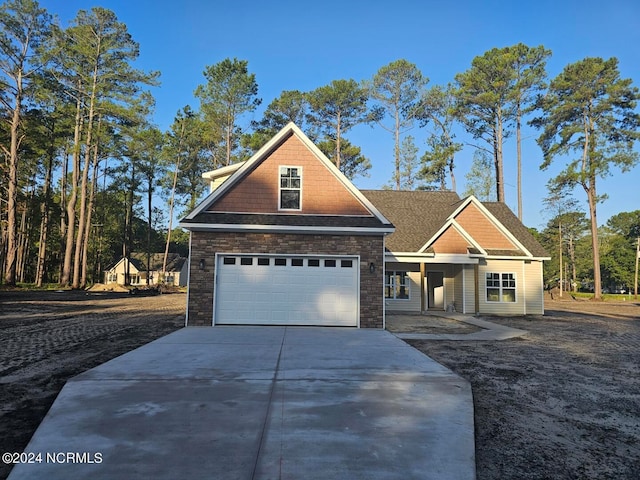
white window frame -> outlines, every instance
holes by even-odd
[[[385,270],[385,300],[390,300],[409,301],[411,298],[411,280],[408,271],[398,270]],[[396,295],[397,287],[405,287],[406,297],[399,297]],[[399,276],[404,279],[404,283],[397,284],[396,280]],[[393,292],[393,296],[387,296],[387,288],[389,288],[389,292]]]
[[[303,174],[303,170],[302,166],[288,165],[278,165],[278,209],[284,211],[302,211],[302,196]],[[292,187],[282,187],[282,169],[294,169],[294,168],[298,170],[298,175],[300,179],[300,187],[296,188]],[[299,203],[298,208],[282,208],[282,191],[299,191]]]
[[[487,303],[517,303],[517,275],[512,272],[485,272],[485,298]],[[494,290],[498,289],[498,300],[491,300],[489,297],[489,289]],[[513,291],[513,300],[505,300],[504,291]],[[489,278],[489,276],[493,277],[494,275],[498,275],[498,279]],[[505,282],[513,283],[513,286],[509,285],[505,286]],[[490,284],[488,283],[497,281],[498,285]]]

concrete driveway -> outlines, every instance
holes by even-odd
[[[301,327],[195,327],[182,329],[75,377],[66,384],[26,449],[33,462],[14,466],[10,479],[140,478],[279,479],[475,479],[473,404],[469,383],[384,330]]]

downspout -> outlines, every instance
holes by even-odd
[[[523,307],[524,315],[527,315],[527,298],[526,279],[525,270],[526,266],[525,261],[522,261],[522,273],[523,295]]]
[[[189,242],[188,270],[187,275],[188,280],[187,283],[187,295],[186,297],[187,301],[185,313],[185,327],[189,326],[188,325],[189,313],[190,293],[191,277],[191,272],[192,252],[192,231],[190,231]]]
[[[465,276],[466,269],[466,265],[463,264],[462,267],[462,313],[466,315],[466,274]]]
[[[382,254],[382,283],[381,281],[382,287],[381,295],[383,310],[383,330],[386,330],[386,307],[385,290],[386,268],[386,261],[385,257],[386,253],[386,235],[387,234],[383,235]]]
[[[425,294],[425,280],[426,266],[424,262],[420,262],[420,286],[421,308],[421,313],[426,313],[427,309]]]
[[[475,289],[474,287],[475,293],[474,291],[475,309],[475,313],[477,316],[480,312],[479,311],[479,265],[475,263],[474,268],[474,283]]]

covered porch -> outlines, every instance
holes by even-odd
[[[442,255],[438,255],[437,261],[435,257],[408,257],[388,256],[385,266],[385,284],[384,291],[386,311],[390,313],[400,312],[423,313],[447,311],[473,315],[478,312],[477,284],[478,266],[478,259],[460,255],[450,255],[445,260]]]

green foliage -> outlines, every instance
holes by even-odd
[[[161,182],[165,196],[170,196],[175,178],[176,183],[175,187],[176,203],[185,206],[187,211],[192,209],[197,203],[207,186],[202,180],[202,174],[206,171],[216,167],[211,162],[211,146],[207,141],[207,124],[189,106],[185,106],[177,115],[166,136],[163,157],[169,166],[165,175]]]
[[[322,135],[331,139],[334,143],[335,150],[331,158],[340,170],[342,162],[342,135],[358,124],[364,122],[366,118],[368,94],[367,90],[359,85],[355,80],[334,80],[328,85],[320,87],[306,94],[309,107],[309,112],[306,119],[316,131],[316,135]]]
[[[552,81],[548,93],[538,103],[544,114],[532,121],[533,125],[543,130],[538,142],[543,150],[544,160],[541,168],[546,169],[556,157],[578,153],[574,159],[570,159],[564,171],[558,176],[558,180],[569,185],[580,185],[587,191],[596,178],[608,175],[612,166],[616,166],[625,171],[637,164],[638,154],[632,150],[635,141],[640,139],[640,116],[635,110],[640,95],[637,87],[632,86],[631,79],[620,79],[617,59],[587,58],[568,66]]]
[[[347,139],[343,137],[341,143],[341,162],[339,168],[344,175],[351,180],[359,176],[367,177],[371,166],[370,161],[361,152],[360,148],[350,143]],[[335,164],[337,164],[336,157],[336,141],[329,137],[325,137],[325,140],[316,143],[319,149]]]
[[[612,167],[618,167],[624,173],[638,163],[638,153],[633,150],[634,142],[640,138],[640,116],[635,110],[640,93],[631,80],[620,78],[617,59],[587,58],[568,66],[550,83],[549,92],[538,102],[543,114],[531,123],[544,131],[537,140],[543,151],[544,161],[540,168],[545,169],[558,157],[567,160],[566,168],[552,181],[558,185],[572,187],[579,185],[585,191],[590,209],[595,299],[601,297],[601,287],[600,257],[597,225],[597,204],[607,198],[597,193],[596,180],[609,175]]]
[[[640,210],[636,210],[629,212],[622,212],[613,216],[607,221],[606,226],[611,232],[624,237],[629,240],[633,240],[640,237]]]
[[[466,182],[466,187],[463,196],[473,195],[481,201],[496,201],[495,190],[495,178],[491,173],[491,166],[492,160],[487,152],[483,150],[476,150],[474,153],[473,163],[469,171],[465,176]]]
[[[489,147],[485,149],[491,152],[494,159],[497,200],[504,203],[503,154],[503,141],[512,133],[509,129],[514,119],[515,110],[511,102],[515,77],[513,66],[513,60],[507,49],[493,48],[482,55],[474,58],[470,69],[455,76],[457,87],[456,94],[458,98],[458,117],[468,132],[476,139],[482,139]]]
[[[368,84],[370,97],[376,102],[369,116],[369,120],[377,122],[380,126],[394,135],[394,160],[395,166],[394,181],[396,189],[401,189],[401,153],[400,138],[402,134],[413,127],[415,121],[421,113],[421,99],[429,78],[424,77],[416,65],[403,59],[392,62],[379,70]],[[390,123],[384,122],[388,118],[392,119]]]
[[[257,97],[258,87],[254,74],[248,72],[248,64],[246,60],[231,59],[227,58],[219,63],[206,67],[203,74],[207,83],[198,86],[195,91],[195,96],[200,99],[206,127],[212,137],[211,145],[221,145],[222,152],[218,155],[215,148],[211,149],[214,154],[214,162],[215,166],[229,165],[234,161],[242,131],[238,124],[239,118],[246,113],[252,112],[261,104],[261,99]]]
[[[254,131],[250,134],[244,134],[241,140],[241,145],[250,152],[254,153],[270,140],[273,136],[290,122],[296,124],[299,128],[304,129],[307,115],[308,103],[305,94],[297,90],[283,91],[278,98],[274,99],[268,106],[265,111],[261,120],[252,122],[252,127]]]
[[[435,86],[428,90],[423,97],[418,117],[421,121],[421,127],[432,125],[432,129],[426,141],[429,148],[422,157],[423,167],[420,174],[428,184],[438,183],[441,190],[446,190],[446,180],[448,170],[451,182],[451,190],[456,192],[456,185],[454,173],[454,164],[455,154],[462,149],[462,144],[454,141],[455,136],[452,132],[454,122],[456,118],[456,112],[455,97],[452,85],[448,84],[447,87]]]

